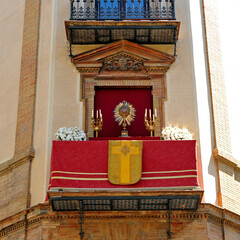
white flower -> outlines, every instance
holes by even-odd
[[[192,140],[192,134],[186,129],[182,129],[175,127],[164,127],[166,128],[162,130],[162,136],[164,140]]]
[[[61,140],[78,141],[85,141],[87,140],[86,133],[85,135],[84,131],[77,127],[72,127],[68,128],[64,127],[60,127],[62,128],[59,128],[55,135],[57,139],[57,140]]]

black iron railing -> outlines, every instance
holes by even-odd
[[[70,0],[70,20],[123,20],[127,19],[138,20],[146,19],[157,20],[175,20],[175,0]]]

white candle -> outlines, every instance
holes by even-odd
[[[145,109],[145,119],[147,116],[147,109]]]
[[[101,109],[99,110],[100,116],[101,118],[102,116]]]
[[[96,118],[98,118],[98,109],[97,111]]]
[[[149,109],[149,116],[151,119],[151,109]]]

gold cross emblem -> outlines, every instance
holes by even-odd
[[[111,183],[123,185],[132,184],[136,183],[140,179],[141,175],[142,159],[142,141],[109,141],[109,157],[108,174],[109,180]]]

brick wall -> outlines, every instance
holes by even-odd
[[[12,159],[0,165],[0,195],[3,196],[0,201],[0,220],[8,216],[25,209],[30,206],[30,180],[31,162],[33,155],[32,143],[33,135],[34,116],[35,94],[37,71],[38,41],[40,10],[40,0],[26,0],[25,4],[24,23],[22,49],[21,64],[19,91],[18,111],[16,133],[15,154]]]
[[[240,213],[240,183],[238,179],[238,175],[240,163],[235,159],[233,158],[232,154],[230,134],[230,128],[228,116],[228,110],[225,84],[222,60],[219,26],[217,10],[218,2],[217,0],[208,0],[203,2],[205,19],[205,28],[208,64],[210,91],[212,103],[214,134],[214,141],[217,154],[215,157],[217,166],[219,170],[219,200],[218,204],[235,212]]]
[[[28,201],[28,182],[30,162],[28,159],[23,159],[22,162],[17,165],[8,167],[4,172],[0,173],[0,187],[1,191],[0,210],[0,219],[3,219],[14,214],[19,211],[25,209]]]
[[[36,86],[38,46],[40,9],[40,0],[26,0],[25,5],[24,27],[23,38],[20,79],[19,94],[18,115],[16,135],[15,153],[17,154],[28,151],[32,148],[33,129],[34,119],[35,90]]]
[[[220,158],[219,165],[220,176],[221,182],[221,187],[223,203],[223,207],[228,209],[239,214],[240,214],[240,189],[239,168],[237,167],[233,164],[229,164],[229,162],[224,159]]]

